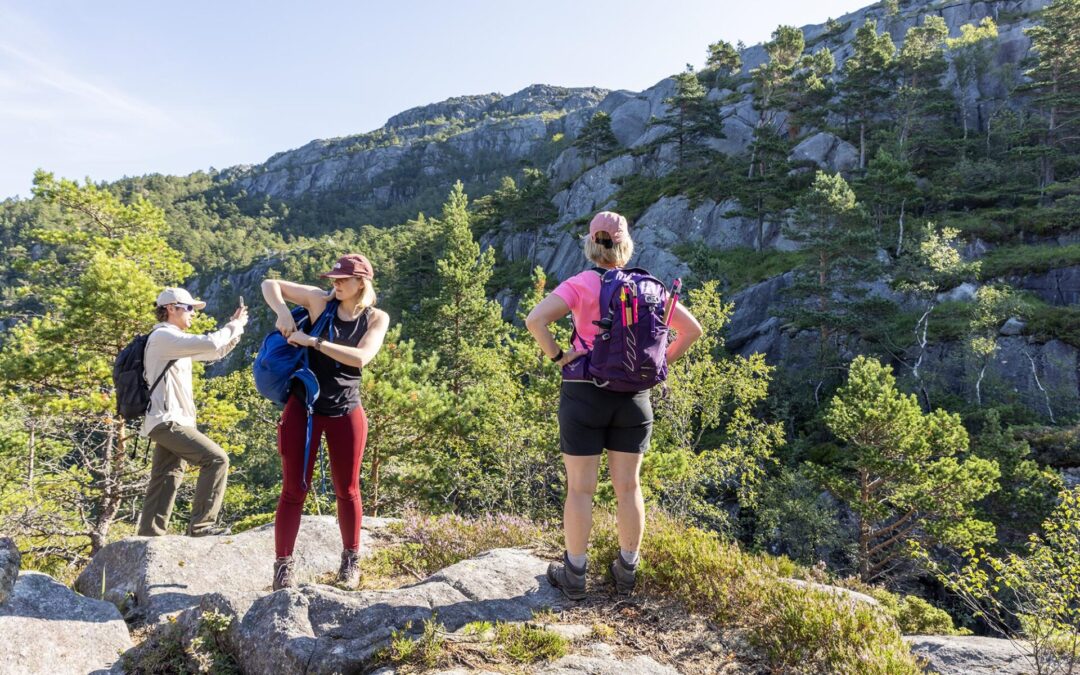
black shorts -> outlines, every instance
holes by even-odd
[[[602,454],[604,449],[632,453],[643,453],[649,446],[653,420],[653,412],[648,391],[633,393],[615,392],[600,388],[588,382],[562,382],[558,416],[560,432],[560,444],[563,454],[578,456],[593,456]]]

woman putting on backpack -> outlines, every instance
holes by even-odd
[[[361,254],[342,255],[330,271],[319,276],[332,279],[333,291],[270,278],[262,282],[263,297],[277,315],[276,327],[292,344],[308,348],[309,366],[320,386],[312,414],[311,447],[317,449],[321,435],[325,433],[343,546],[338,580],[351,588],[359,582],[358,554],[362,514],[359,475],[367,434],[367,420],[360,398],[361,369],[377,355],[388,327],[389,315],[373,306],[376,300],[371,263]],[[302,382],[295,381],[278,425],[278,443],[282,464],[282,490],[275,517],[275,539],[274,590],[296,585],[292,553],[301,520],[302,510],[318,453],[312,451],[304,467],[308,422]],[[299,331],[286,302],[304,306],[313,324],[334,300],[338,301],[327,331],[316,336]]]
[[[617,504],[617,522],[620,552],[611,568],[618,593],[630,593],[634,588],[645,514],[639,476],[643,454],[649,446],[653,417],[648,388],[666,377],[666,364],[682,356],[703,331],[699,323],[682,305],[665,303],[666,289],[644,271],[624,269],[635,250],[625,218],[615,212],[600,212],[592,219],[583,250],[587,259],[601,269],[589,269],[564,281],[532,310],[525,323],[544,353],[564,369],[558,413],[560,443],[567,475],[567,494],[564,506],[564,561],[549,565],[548,580],[572,600],[585,598],[587,546],[592,524],[592,501],[596,488],[601,455],[605,449]],[[547,326],[571,313],[576,334],[565,352],[556,342]],[[677,331],[677,340],[667,343],[667,325]]]

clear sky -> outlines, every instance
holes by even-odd
[[[294,2],[225,0],[64,2],[57,0],[0,0],[0,198],[28,194],[34,169],[43,168],[68,178],[104,180],[155,172],[183,175],[201,169],[262,162],[275,152],[295,148],[311,140],[371,131],[399,111],[458,95],[497,92],[509,94],[535,83],[641,90],[690,64],[703,65],[707,45],[717,39],[761,43],[778,24],[816,24],[867,5],[872,0],[764,0],[734,2],[730,0],[591,0],[411,2],[326,1]]]

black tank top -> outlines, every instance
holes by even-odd
[[[361,405],[359,388],[362,372],[361,368],[344,364],[312,348],[308,348],[309,365],[319,384],[320,392],[314,406],[314,413],[329,416],[339,416],[348,414]],[[345,346],[356,347],[368,329],[369,307],[356,320],[342,320],[336,312],[328,335],[324,332],[321,336],[324,340]],[[303,400],[304,396],[303,384],[295,380],[292,391]]]

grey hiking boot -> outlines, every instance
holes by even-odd
[[[620,594],[627,595],[632,593],[636,584],[636,570],[637,564],[631,565],[625,562],[620,551],[612,563],[610,570],[615,583],[616,592]]]
[[[289,587],[296,587],[294,558],[291,556],[277,558],[274,563],[273,591]]]
[[[337,581],[348,588],[355,589],[359,583],[360,577],[358,550],[352,549],[346,549],[342,551],[340,567],[338,572]]]
[[[569,561],[565,551],[562,563],[550,563],[547,572],[547,577],[552,586],[559,588],[568,599],[579,600],[586,598],[586,567],[577,569]]]

